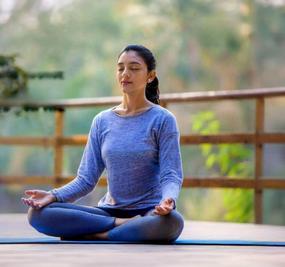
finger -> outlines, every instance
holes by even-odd
[[[166,204],[168,205],[172,205],[173,204],[173,200],[171,198],[167,198],[165,201]]]
[[[171,206],[172,200],[170,199],[166,199],[162,201],[160,205],[160,206],[164,207],[168,207]]]
[[[159,210],[164,211],[169,209],[169,207],[167,206],[162,206],[162,205],[158,207]]]
[[[22,198],[22,200],[24,203],[24,204],[28,205],[28,199]]]
[[[29,200],[26,200],[25,203],[27,206],[32,206]]]
[[[27,205],[26,199],[23,198],[21,199],[23,204]]]
[[[161,212],[161,210],[158,205],[156,208],[155,206],[155,210],[153,212],[156,214],[160,214]]]
[[[163,206],[163,208],[167,209],[168,210],[172,210],[173,209],[173,205],[170,204],[168,205]]]
[[[42,204],[38,202],[34,202],[35,207],[37,208],[41,208],[43,205]]]
[[[173,209],[172,207],[161,207],[161,206],[157,208],[157,212],[161,215],[166,215],[170,213]]]
[[[166,215],[170,213],[171,209],[166,208],[161,211],[161,215]]]
[[[27,206],[31,206],[31,204],[28,200],[24,200],[24,204]]]
[[[159,212],[160,213],[165,213],[167,210],[164,208],[160,206],[157,208],[158,213]]]
[[[33,207],[34,209],[36,207],[36,203],[31,199],[28,200],[29,205]]]
[[[161,216],[168,214],[168,212],[162,211],[155,211],[153,212],[157,215],[163,215]]]
[[[154,210],[153,213],[157,215],[162,215],[162,212],[158,210]]]
[[[174,208],[174,204],[173,201],[169,201],[171,202],[166,202],[168,203],[162,206],[168,208],[173,209]]]
[[[157,206],[154,208],[158,211],[161,211],[162,209],[162,207],[161,206]]]
[[[26,199],[22,198],[23,203],[28,206],[35,208],[36,208],[36,209],[41,207],[41,205],[37,204],[37,203],[30,199]]]
[[[32,195],[36,194],[36,191],[34,190],[26,190],[25,193],[27,195]]]

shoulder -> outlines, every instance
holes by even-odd
[[[172,112],[165,108],[159,105],[156,105],[154,110],[155,110],[156,113],[158,117],[159,117],[164,120],[176,120],[176,118],[174,114]]]
[[[94,123],[94,121],[98,123],[98,122],[102,120],[107,119],[110,117],[112,111],[110,110],[113,108],[109,108],[104,110],[103,110],[98,113],[94,116],[93,121]]]
[[[165,124],[170,124],[177,125],[177,123],[176,116],[169,110],[165,108],[158,105],[157,104],[156,111],[157,117],[158,117],[162,125]]]
[[[171,134],[175,133],[179,133],[179,129],[175,115],[172,112],[165,108],[160,106],[155,107],[155,111],[156,115],[155,116],[158,122],[159,126],[159,132],[162,134],[167,134],[171,133]]]
[[[106,109],[102,111],[101,111],[94,116],[92,121],[91,128],[92,129],[99,129],[104,122],[105,121],[109,119],[112,111],[110,110],[113,108],[108,108],[110,109]]]

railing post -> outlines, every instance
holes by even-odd
[[[64,110],[56,110],[55,113],[55,126],[54,141],[55,139],[54,146],[54,175],[55,179],[54,182],[54,186],[56,187],[60,186],[60,177],[62,176],[63,156],[63,149],[62,145],[59,141],[59,140],[63,135],[63,126],[64,114]]]
[[[260,184],[259,181],[261,178],[263,174],[263,143],[259,140],[258,136],[264,132],[264,97],[261,97],[256,99],[255,119],[255,172],[254,177],[255,181],[254,198],[255,222],[255,223],[260,224],[262,223],[262,218],[263,214],[262,209],[262,188],[260,188]]]

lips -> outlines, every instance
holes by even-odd
[[[123,85],[127,85],[132,83],[133,82],[123,81],[120,83]]]

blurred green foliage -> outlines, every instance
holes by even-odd
[[[8,55],[10,56],[0,54],[0,99],[8,97],[18,95],[16,94],[22,93],[23,94],[26,90],[28,78],[27,72],[16,64],[15,61],[16,55]]]
[[[220,144],[214,147],[212,144],[203,144],[199,146],[205,159],[205,166],[211,171],[213,175],[217,175],[234,178],[241,178],[252,177],[253,171],[252,163],[250,160],[253,151],[244,145],[238,144]],[[223,190],[223,199],[226,210],[224,217],[225,221],[240,222],[253,222],[253,194],[252,190],[244,190],[237,188],[239,189],[231,189]],[[218,134],[220,133],[220,123],[213,112],[209,111],[204,111],[197,114],[193,117],[192,132],[205,135]]]

